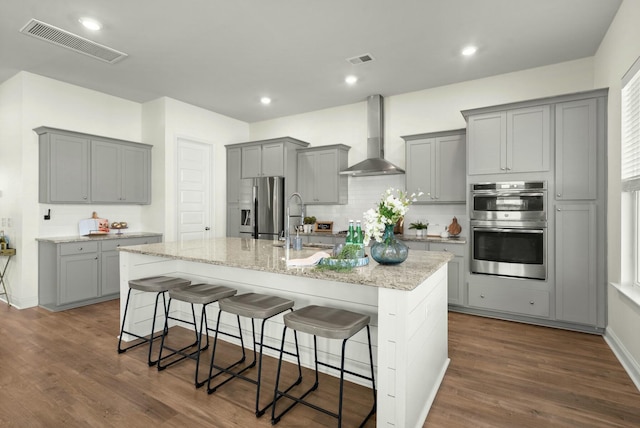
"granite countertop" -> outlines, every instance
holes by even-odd
[[[348,283],[409,291],[414,289],[455,256],[448,252],[410,251],[408,259],[399,265],[391,266],[378,265],[372,258],[367,266],[358,267],[348,272],[339,272],[328,270],[320,270],[313,267],[286,267],[286,251],[274,241],[258,240],[243,238],[217,238],[209,240],[199,240],[180,242],[169,242],[123,247],[119,247],[120,251],[187,261],[240,268]],[[318,252],[319,248],[304,248],[298,251],[289,250],[290,259],[306,258]]]
[[[399,239],[403,241],[420,242],[445,243],[450,244],[467,244],[467,238],[462,236],[444,238],[437,236],[432,236],[430,235],[419,237],[409,234],[407,235],[399,234],[394,235]]]
[[[102,235],[82,236],[79,235],[62,237],[50,237],[36,238],[37,241],[56,243],[80,242],[89,241],[108,240],[130,238],[139,238],[161,236],[163,235],[161,233],[141,232],[132,232],[128,233],[121,233],[123,234],[111,233]]]

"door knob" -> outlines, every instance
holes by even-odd
[[[209,231],[210,229],[211,228],[207,226],[206,228],[205,226],[205,231]]]

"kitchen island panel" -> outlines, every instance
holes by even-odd
[[[405,263],[397,266],[382,266],[371,260],[369,265],[346,273],[318,270],[312,267],[300,268],[286,268],[286,259],[292,254],[296,257],[309,257],[315,250],[304,250],[290,253],[267,242],[229,238],[218,238],[208,241],[156,244],[121,248],[121,295],[126,296],[129,279],[155,275],[175,275],[197,282],[209,282],[235,287],[239,293],[253,292],[273,294],[295,300],[295,309],[312,304],[331,306],[370,315],[378,400],[377,427],[420,427],[424,422],[449,363],[447,345],[447,263],[454,255],[444,252],[413,251]],[[369,357],[365,331],[361,331],[347,343],[345,369],[364,374],[368,373]],[[320,359],[338,365],[341,343],[319,338]],[[266,343],[278,345],[282,336],[283,322],[280,314],[268,325]],[[146,299],[137,299],[136,306],[146,313],[144,329],[135,330],[144,324],[124,326],[138,333],[149,334],[148,306],[154,297],[147,293]],[[312,367],[312,337],[300,335],[301,361],[307,367]],[[189,306],[175,305],[175,314],[188,319],[190,315]],[[235,321],[227,313],[223,328],[230,329]],[[347,380],[370,387],[364,380],[346,375]],[[208,315],[214,321],[217,313],[214,303]],[[288,334],[288,349],[293,350],[293,334]],[[244,333],[250,333],[250,323],[243,321]],[[264,353],[275,356],[273,350]]]

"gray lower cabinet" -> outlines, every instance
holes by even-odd
[[[452,305],[465,305],[465,295],[466,273],[468,270],[467,256],[468,248],[466,244],[461,244],[434,242],[410,241],[402,241],[411,250],[434,251],[444,251],[453,253],[455,257],[448,262],[448,303]]]
[[[466,199],[466,136],[465,129],[408,136],[401,137],[406,141],[406,189],[410,192],[423,191],[424,195],[418,198],[417,203],[464,203]]]
[[[562,321],[590,325],[597,325],[597,270],[598,266],[596,208],[593,203],[577,204],[562,203],[556,205],[555,218],[555,225],[556,265],[555,274],[556,296],[556,318]]]
[[[94,241],[83,240],[74,242],[57,243],[48,241],[39,241],[39,305],[54,311],[62,310],[113,299],[120,298],[119,267],[119,255],[117,248],[121,246],[147,244],[161,241],[161,235],[145,237],[122,238]]]
[[[448,264],[448,303],[451,304],[460,305],[464,304],[464,292],[466,265],[465,264],[466,246],[458,244],[429,243],[429,251],[439,251],[450,252],[455,256]]]
[[[151,146],[137,143],[46,127],[40,127],[35,129],[39,136],[39,203],[68,203],[151,204]]]
[[[80,301],[96,298],[100,295],[98,272],[99,266],[98,243],[94,242],[92,243],[75,243],[61,244],[60,248],[59,269],[59,285],[58,304],[62,305],[74,303]]]
[[[493,311],[510,313],[516,315],[522,315],[546,318],[550,317],[550,295],[549,291],[545,290],[530,288],[525,285],[518,284],[514,281],[504,280],[499,279],[492,281],[470,283],[468,300],[471,307]]]

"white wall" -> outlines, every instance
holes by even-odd
[[[401,167],[405,167],[405,146],[402,136],[453,129],[466,128],[466,123],[459,111],[463,110],[593,89],[593,58],[587,58],[578,60],[409,93],[385,97],[385,158]],[[341,143],[351,146],[349,153],[349,166],[367,158],[366,144],[367,130],[366,101],[359,103],[254,123],[250,127],[252,140],[289,136],[309,142],[313,147]],[[310,206],[308,212],[322,220],[333,220],[336,231],[346,228],[348,219],[361,219],[363,211],[372,208],[387,187],[404,188],[404,176],[385,177],[373,177],[349,178],[349,204],[345,206]],[[421,220],[430,222],[429,234],[438,233],[451,222],[453,216],[457,216],[463,226],[469,219],[464,205],[423,206],[413,205],[406,218],[407,223]]]
[[[165,241],[175,240],[177,224],[176,213],[176,158],[177,138],[181,137],[213,145],[213,223],[212,228],[213,236],[226,236],[226,153],[225,144],[249,141],[249,125],[245,122],[234,119],[169,98],[163,98],[164,108],[164,164],[160,167],[164,167],[164,206],[158,206],[154,201],[153,208],[154,212],[158,210],[164,213],[164,225]]]
[[[0,134],[0,147],[9,153],[13,162],[7,167],[11,172],[9,177],[3,177],[0,187],[7,187],[2,217],[11,217],[14,228],[6,228],[13,246],[18,249],[18,254],[14,259],[7,279],[12,301],[18,308],[37,305],[37,242],[36,237],[76,235],[78,220],[90,217],[93,211],[106,218],[127,220],[133,225],[140,224],[141,212],[139,206],[116,209],[110,206],[58,205],[54,206],[38,203],[38,138],[33,129],[40,126],[47,126],[140,142],[141,109],[140,104],[25,72],[21,72],[1,85],[0,102],[3,107],[2,121],[7,121],[7,129]],[[52,220],[45,221],[42,214],[51,207]]]
[[[608,101],[608,227],[608,279],[610,284],[621,282],[621,226],[622,222],[620,184],[621,133],[620,80],[628,69],[640,55],[640,3],[636,0],[624,0],[616,16],[594,58],[594,75],[596,86],[610,87]],[[614,350],[634,379],[640,389],[640,336],[637,329],[640,324],[640,301],[634,302],[619,291],[616,287],[608,285],[608,323],[606,336]]]
[[[12,302],[18,308],[38,305],[38,254],[36,237],[73,236],[78,234],[77,226],[80,219],[89,218],[94,211],[111,221],[128,221],[131,232],[140,231],[161,232],[169,239],[175,232],[175,179],[174,166],[175,138],[179,135],[209,142],[215,147],[215,199],[224,201],[226,168],[224,144],[249,140],[249,127],[246,123],[170,99],[163,98],[144,105],[22,71],[0,85],[0,155],[6,165],[0,168],[0,218],[12,218],[13,225],[5,229],[18,253],[7,273],[7,282]],[[114,205],[67,205],[39,204],[38,199],[38,137],[33,128],[44,126],[145,143],[153,145],[153,204],[148,206]],[[216,204],[214,234],[224,236],[226,222],[224,204]],[[51,220],[45,221],[42,216],[51,208]]]

